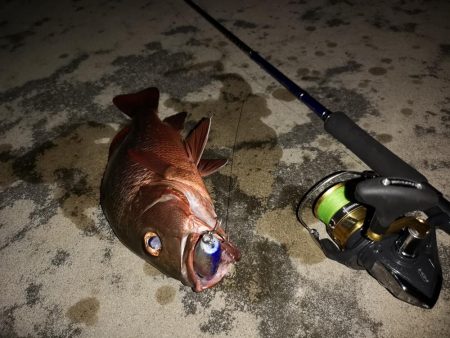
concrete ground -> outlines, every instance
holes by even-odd
[[[321,177],[340,169],[360,170],[366,168],[358,159],[324,132],[321,121],[186,5],[183,1],[21,1],[1,1],[0,12],[0,336],[11,337],[139,337],[143,336],[174,337],[450,337],[450,238],[439,230],[438,238],[444,281],[440,298],[432,310],[420,309],[397,300],[364,271],[354,271],[327,259],[295,220],[295,207],[302,194]],[[376,138],[427,176],[433,185],[449,196],[450,152],[450,3],[446,1],[280,1],[236,0],[230,1],[198,1],[204,8],[332,110],[343,110]],[[189,112],[190,127],[203,116],[213,114],[213,124],[206,154],[231,158],[233,163],[206,180],[220,216],[227,220],[229,234],[242,251],[243,259],[219,286],[199,294],[156,271],[122,245],[112,233],[99,207],[99,185],[106,162],[109,142],[126,119],[111,103],[112,96],[156,85],[163,92],[160,104],[161,117],[183,110]]]

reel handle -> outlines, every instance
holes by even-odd
[[[427,179],[415,169],[405,162],[376,140],[349,118],[345,113],[339,112],[334,112],[325,120],[324,127],[326,131],[343,144],[380,176],[404,178],[423,183],[427,182]]]

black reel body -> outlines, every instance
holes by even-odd
[[[378,177],[373,172],[338,172],[320,181],[306,193],[298,207],[297,214],[299,220],[307,229],[327,257],[354,269],[365,269],[381,284],[396,297],[411,304],[426,308],[432,308],[438,299],[442,282],[442,274],[437,249],[435,227],[429,224],[429,216],[415,205],[419,205],[427,207],[435,202],[432,189],[411,181]],[[330,239],[320,239],[319,232],[307,225],[302,216],[305,210],[311,210],[315,218],[323,223]],[[394,198],[399,194],[402,198],[403,203]]]

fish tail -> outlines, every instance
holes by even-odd
[[[152,113],[156,114],[158,106],[159,100],[159,91],[156,87],[151,87],[135,93],[119,95],[114,97],[113,100],[114,105],[131,118],[133,118],[142,113]]]

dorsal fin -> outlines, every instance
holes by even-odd
[[[228,163],[227,159],[201,159],[198,164],[197,167],[201,176],[204,177],[210,175],[215,172],[219,170]]]
[[[199,163],[201,157],[207,141],[209,133],[211,118],[203,118],[190,133],[185,140],[185,144],[188,155],[196,165]]]
[[[162,159],[155,153],[149,150],[143,151],[135,149],[129,149],[128,154],[131,160],[142,165],[146,168],[152,171],[156,174],[163,178],[168,179],[172,179],[178,177],[186,177],[190,174],[186,170],[174,166]]]
[[[176,130],[179,132],[183,130],[184,128],[184,124],[187,114],[186,112],[181,112],[174,115],[172,115],[164,119],[163,122],[165,122],[169,124]]]
[[[139,112],[147,112],[151,113],[156,111],[158,107],[159,97],[159,91],[156,87],[151,87],[135,93],[119,95],[114,97],[113,100],[114,105],[131,118]]]

